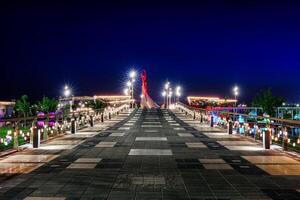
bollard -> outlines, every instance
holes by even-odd
[[[13,148],[18,150],[19,146],[18,138],[19,132],[19,131],[17,127],[16,126],[13,134],[14,134],[13,144]]]
[[[204,115],[200,114],[200,123],[203,123],[203,116]]]
[[[186,110],[185,115],[187,115],[188,114]]]
[[[75,134],[76,132],[76,121],[73,117],[71,120],[71,134]]]
[[[48,138],[48,128],[47,124],[48,126],[48,122],[47,120],[43,128],[43,141],[46,141]]]
[[[284,151],[288,151],[288,138],[286,134],[283,139],[283,149]]]
[[[92,115],[90,115],[90,126],[93,127],[94,125],[94,119]]]
[[[58,124],[57,129],[58,134],[61,134],[62,133],[62,129],[60,124]]]
[[[267,130],[263,132],[263,145],[264,149],[270,149],[270,144],[271,132],[268,128]]]
[[[101,114],[101,121],[103,124],[104,120],[104,116],[102,112]]]
[[[196,119],[196,115],[194,111],[193,117],[194,121]]]
[[[39,130],[41,129],[35,126],[33,128],[33,148],[39,148],[40,144],[40,133],[41,131]]]
[[[111,118],[111,113],[109,111],[109,115],[108,116],[110,120]]]
[[[229,122],[228,130],[228,134],[232,134],[233,132],[233,124],[231,120]]]
[[[249,136],[249,126],[246,122],[246,124],[244,124],[244,134],[245,136]]]
[[[213,114],[211,117],[210,123],[210,127],[213,127],[214,123],[213,118]]]

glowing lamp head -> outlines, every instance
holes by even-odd
[[[169,84],[171,83],[167,82],[165,85],[165,89],[169,89]]]
[[[129,91],[127,87],[126,89],[123,90],[125,91],[123,91],[125,95],[128,95]]]
[[[130,87],[132,83],[130,82],[132,81],[128,81],[127,84],[128,87]]]
[[[66,89],[64,92],[64,96],[67,97],[68,97],[72,94],[71,93],[70,89]]]
[[[235,96],[238,96],[239,94],[239,89],[236,85],[233,89],[233,92]]]
[[[129,74],[129,77],[133,79],[134,77],[135,79],[136,73],[135,71],[131,71]]]
[[[166,92],[164,92],[166,91],[162,92],[162,96],[165,97],[166,96]]]
[[[176,96],[180,97],[181,95],[181,88],[182,87],[178,86],[176,88]]]

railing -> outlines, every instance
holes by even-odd
[[[292,120],[281,119],[272,117],[262,116],[257,116],[238,113],[233,112],[223,111],[208,110],[200,108],[195,108],[181,103],[177,103],[175,107],[187,115],[191,115],[195,120],[200,120],[200,123],[209,123],[211,127],[216,126],[220,127],[227,130],[229,135],[235,132],[241,135],[254,138],[256,140],[262,141],[265,148],[269,149],[271,143],[275,143],[282,146],[285,151],[289,149],[300,152],[300,134],[290,134],[296,130],[300,130],[300,121]]]
[[[11,148],[18,149],[21,144],[31,143],[35,148],[39,147],[41,141],[43,142],[51,138],[67,133],[69,131],[74,134],[78,130],[90,126],[94,126],[94,123],[99,122],[103,122],[110,119],[114,116],[120,114],[118,113],[129,108],[129,104],[124,104],[117,107],[108,107],[104,109],[94,110],[88,110],[84,111],[64,113],[48,114],[41,116],[23,117],[17,118],[1,119],[0,136],[0,150],[3,150]]]

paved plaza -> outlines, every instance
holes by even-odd
[[[0,199],[6,200],[13,199],[39,200],[114,199],[154,199],[251,199],[256,200],[279,199],[300,199],[300,161],[278,150],[264,150],[260,144],[235,134],[229,136],[226,131],[216,127],[212,128],[177,111],[163,110],[135,110],[123,112],[111,120],[82,130],[75,134],[70,134],[53,140],[43,145],[38,149],[30,149],[4,157],[0,158]]]

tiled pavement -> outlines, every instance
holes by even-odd
[[[103,131],[103,124],[87,129],[77,134],[52,141],[37,150],[29,150],[0,159],[0,199],[52,200],[75,199],[200,199],[300,199],[299,193],[300,185],[300,162],[277,151],[270,150],[266,151],[262,149],[260,145],[235,135],[229,135],[219,128],[211,128],[187,117],[181,113],[164,110],[139,110],[132,113],[123,113],[104,126],[109,128]]]

